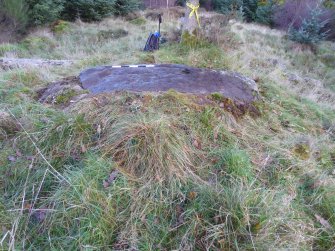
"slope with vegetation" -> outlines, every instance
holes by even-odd
[[[0,247],[5,250],[265,250],[332,250],[335,245],[335,100],[334,42],[322,42],[315,53],[287,39],[285,33],[255,24],[235,22],[208,22],[206,29],[212,34],[192,48],[178,42],[178,21],[171,12],[165,12],[163,35],[170,41],[158,51],[149,54],[141,52],[148,33],[156,28],[156,23],[141,16],[129,21],[123,18],[111,18],[95,23],[62,23],[62,29],[39,28],[20,42],[0,45],[0,56],[75,60],[74,65],[0,69]],[[242,116],[229,110],[215,93],[204,102],[192,96],[171,91],[163,94],[146,93],[134,94],[125,92],[90,96],[72,104],[72,93],[63,93],[53,105],[39,104],[37,90],[58,79],[79,74],[85,68],[106,64],[133,64],[137,63],[178,63],[187,65],[236,71],[255,79],[258,83],[263,99],[257,106],[260,113],[256,116],[246,115]],[[206,18],[218,18],[217,14],[211,14]]]

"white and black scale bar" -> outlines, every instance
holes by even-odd
[[[112,68],[152,68],[156,66],[154,65],[118,65],[116,66],[112,66]]]

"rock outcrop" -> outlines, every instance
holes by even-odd
[[[79,79],[84,89],[88,90],[94,94],[118,91],[153,92],[163,92],[172,89],[182,93],[187,93],[199,95],[218,93],[224,97],[234,101],[249,104],[259,99],[259,95],[257,85],[253,80],[234,72],[223,71],[207,69],[196,68],[183,65],[165,64],[160,65],[147,65],[118,67],[108,66],[102,66],[86,70],[80,74]]]

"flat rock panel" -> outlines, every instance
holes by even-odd
[[[237,101],[246,103],[250,103],[258,99],[258,91],[256,83],[251,79],[245,77],[237,73],[215,70],[190,67],[185,65],[165,64],[159,65],[150,65],[128,66],[119,67],[111,66],[101,66],[94,68],[88,69],[80,74],[79,79],[84,89],[88,90],[94,94],[118,91],[151,92],[164,92],[173,89],[179,92],[199,95],[216,93],[220,93],[225,97]]]

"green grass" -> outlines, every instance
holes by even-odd
[[[335,244],[335,187],[334,174],[335,152],[334,133],[335,115],[333,105],[302,94],[295,88],[302,83],[292,84],[287,79],[287,68],[304,77],[309,68],[311,76],[326,85],[330,78],[322,78],[322,73],[330,74],[331,70],[322,68],[322,55],[329,53],[329,44],[321,44],[320,55],[308,58],[309,53],[288,49],[290,44],[274,31],[251,24],[240,24],[242,28],[236,30],[234,25],[226,27],[240,39],[223,44],[204,42],[192,48],[172,41],[150,55],[140,52],[149,31],[156,27],[156,23],[147,20],[145,25],[126,25],[127,37],[98,37],[105,31],[123,29],[127,22],[120,19],[107,19],[99,23],[86,24],[79,22],[70,24],[67,31],[56,34],[44,29],[33,33],[20,43],[0,46],[0,54],[15,53],[21,57],[35,57],[79,60],[72,66],[0,70],[0,111],[8,112],[21,129],[0,142],[0,249],[20,250],[237,250],[331,250]],[[144,63],[177,63],[200,67],[234,70],[257,79],[264,100],[258,104],[261,113],[257,116],[237,116],[219,107],[222,96],[213,93],[206,104],[200,105],[197,98],[172,91],[160,94],[144,93],[139,95],[125,92],[88,97],[66,108],[42,104],[36,101],[36,90],[57,79],[78,74],[82,69],[101,64]],[[163,25],[164,33],[175,29],[176,20],[169,20]],[[65,104],[74,94],[70,91],[58,99]],[[271,63],[274,58],[287,66],[285,70]],[[253,30],[257,30],[252,41],[247,41]]]
[[[4,44],[0,44],[0,56],[2,57],[6,55],[8,53],[16,53],[18,54],[24,50],[24,48],[23,47],[16,44],[2,43]]]
[[[164,63],[187,64],[193,66],[202,68],[227,69],[228,64],[223,51],[216,46],[208,43],[203,43],[205,44],[198,45],[194,47],[181,44],[176,44],[165,46],[161,50],[156,52],[156,58],[158,58],[159,63]]]
[[[232,148],[233,149],[225,149],[221,151],[220,150],[213,155],[217,158],[217,161],[214,167],[220,172],[224,172],[228,175],[230,175],[234,177],[239,178],[245,179],[251,181],[253,178],[252,167],[248,156],[247,153],[241,150]]]

